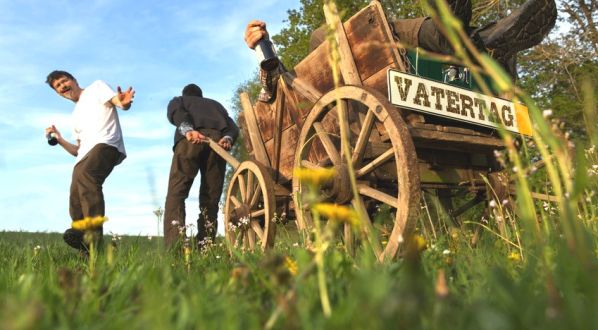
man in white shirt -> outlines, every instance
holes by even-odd
[[[73,224],[78,221],[105,216],[105,208],[102,185],[115,166],[119,164],[126,156],[122,134],[116,107],[126,110],[130,108],[135,93],[131,86],[123,93],[119,86],[116,93],[104,82],[99,80],[94,82],[84,89],[80,88],[78,82],[70,73],[63,71],[53,71],[48,76],[46,82],[55,90],[57,94],[75,103],[75,108],[73,112],[73,131],[75,140],[74,144],[64,139],[54,124],[46,129],[46,134],[53,134],[57,141],[67,152],[76,157],[76,161],[73,171],[70,192],[69,211]],[[88,248],[88,244],[84,240],[84,231],[70,228],[65,231],[63,238],[66,243],[75,248],[85,252]],[[97,243],[101,242],[103,232],[101,223],[95,228],[91,228]]]

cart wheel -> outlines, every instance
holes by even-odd
[[[267,171],[260,165],[251,161],[246,161],[241,163],[234,173],[229,185],[226,197],[224,213],[225,234],[228,241],[233,248],[242,248],[246,250],[254,250],[257,245],[263,250],[270,248],[273,244],[275,236],[275,226],[271,223],[275,208],[275,202],[272,179]]]
[[[370,215],[378,213],[373,222],[367,217],[373,231],[383,246],[372,245],[379,260],[393,258],[406,230],[410,229],[419,208],[420,196],[420,185],[418,164],[415,149],[407,127],[395,107],[387,101],[383,95],[372,89],[353,86],[344,86],[325,94],[314,106],[305,120],[299,139],[294,164],[295,168],[300,167],[311,168],[334,167],[336,171],[335,179],[321,190],[321,196],[325,201],[340,204],[351,204],[354,199],[348,172],[348,161],[353,165],[357,183],[358,197]],[[295,211],[299,228],[304,230],[312,227],[310,206],[300,198],[305,188],[295,176],[292,183]],[[349,128],[349,147],[351,159],[347,160],[341,152],[341,144],[339,122],[339,109],[346,111],[345,119]],[[349,250],[351,247],[351,230],[344,229],[342,234]],[[337,107],[338,98],[345,106]]]

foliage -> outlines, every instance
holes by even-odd
[[[570,26],[561,33],[556,34],[545,43],[520,56],[520,65],[521,85],[530,95],[534,97],[539,106],[545,109],[552,109],[554,115],[565,123],[567,128],[578,138],[588,138],[585,133],[583,109],[584,100],[582,90],[582,85],[585,80],[589,80],[595,96],[598,92],[598,31],[596,25],[598,6],[595,2],[588,2],[584,0],[566,0],[560,2],[559,21],[564,26]]]

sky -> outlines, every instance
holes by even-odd
[[[0,112],[0,231],[62,232],[70,226],[68,199],[71,174],[75,159],[59,146],[51,147],[45,142],[44,129],[53,123],[72,142],[71,114],[74,104],[56,94],[45,82],[46,75],[55,69],[71,72],[83,88],[96,80],[105,80],[112,88],[133,86],[137,93],[131,110],[119,112],[128,158],[116,167],[104,184],[107,221],[103,232],[124,235],[157,235],[159,227],[154,211],[164,205],[171,159],[174,128],[166,119],[166,107],[171,98],[180,94],[184,85],[194,82],[202,88],[205,96],[217,100],[230,110],[234,91],[239,84],[252,78],[256,72],[257,62],[254,52],[246,47],[243,40],[244,27],[253,18],[265,20],[271,33],[277,33],[284,25],[288,10],[299,8],[299,0],[230,0],[172,1],[92,0],[84,1],[0,0]],[[199,175],[187,201],[187,223],[194,223],[198,212]]]

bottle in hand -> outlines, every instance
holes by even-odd
[[[47,140],[49,145],[54,146],[59,143],[56,137],[55,133],[48,133],[46,136]]]

